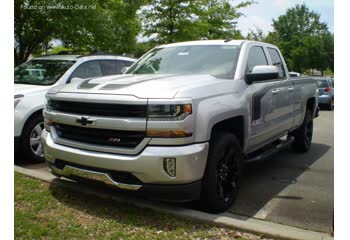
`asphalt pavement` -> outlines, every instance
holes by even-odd
[[[319,117],[314,120],[314,135],[312,147],[308,153],[303,154],[295,153],[290,149],[286,149],[264,161],[247,165],[245,170],[240,193],[236,202],[228,212],[239,215],[287,225],[314,231],[329,233],[331,227],[333,215],[334,193],[334,111],[321,111]],[[15,157],[16,164],[26,168],[36,170],[43,173],[47,173],[48,169],[46,164],[26,164],[22,160]]]
[[[334,111],[320,111],[320,116],[314,120],[314,130],[313,143],[309,152],[303,154],[295,153],[290,149],[286,149],[280,152],[268,159],[262,162],[247,165],[244,172],[244,178],[242,182],[241,191],[236,202],[229,212],[246,216],[310,230],[324,232],[330,232],[333,217],[334,195]]]

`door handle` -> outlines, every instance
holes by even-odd
[[[279,93],[279,89],[273,89],[272,92],[273,95],[275,95]]]
[[[288,90],[288,92],[294,91],[294,87],[289,87]]]

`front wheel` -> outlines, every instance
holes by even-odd
[[[29,119],[27,123],[24,127],[23,132],[21,138],[21,147],[20,151],[25,159],[26,157],[25,161],[36,163],[44,162],[45,161],[44,154],[42,146],[40,139],[41,139],[41,134],[44,128],[43,117],[39,114],[38,114]]]
[[[207,163],[202,184],[202,188],[200,201],[202,210],[212,213],[216,213],[225,211],[231,207],[237,196],[239,188],[242,165],[242,157],[240,144],[234,134],[225,132],[215,132],[210,141],[210,147],[208,155]]]

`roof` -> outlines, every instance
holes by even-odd
[[[45,55],[38,57],[32,59],[39,60],[74,60],[81,55],[68,55],[58,54],[56,55]]]
[[[226,42],[224,41],[226,40],[200,40],[198,41],[191,41],[175,43],[167,44],[159,46],[157,46],[161,48],[168,47],[186,46],[203,45],[240,45],[247,40],[233,40]]]
[[[136,59],[124,56],[119,56],[111,54],[110,55],[108,54],[84,55],[80,55],[62,54],[53,55],[46,55],[35,58],[32,59],[37,60],[66,60],[71,61],[79,59],[84,59],[82,60],[91,59],[97,59],[95,60],[102,59],[115,59],[127,61],[136,61]]]

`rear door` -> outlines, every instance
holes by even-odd
[[[286,77],[286,70],[283,62],[279,56],[277,59],[274,49],[269,49],[262,46],[252,46],[249,51],[247,61],[246,73],[250,72],[254,66],[263,65],[275,65],[279,70],[279,77],[276,79],[270,79],[263,81],[255,82],[247,87],[252,95],[251,117],[250,138],[249,137],[248,151],[253,150],[283,134],[292,123],[293,119],[293,82]]]
[[[288,78],[286,74],[287,70],[281,56],[280,52],[275,48],[267,47],[267,51],[271,61],[272,65],[277,67],[279,71],[279,75],[278,80],[280,81],[278,89],[278,99],[276,115],[276,125],[281,125],[280,129],[282,133],[285,131],[287,131],[293,127],[294,119],[294,114],[295,108],[294,110],[295,96],[295,90],[293,82],[290,78]]]

